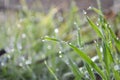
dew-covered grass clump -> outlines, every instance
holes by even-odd
[[[117,17],[114,18],[114,20],[107,20],[103,15],[101,11],[97,10],[97,11],[93,9],[97,13],[95,16],[91,16],[86,14],[80,15],[81,13],[78,12],[76,6],[71,6],[71,8],[67,13],[56,11],[55,9],[51,9],[48,13],[38,12],[40,11],[36,12],[26,9],[21,10],[16,12],[11,12],[13,13],[11,14],[15,16],[8,15],[9,11],[4,12],[7,17],[6,21],[0,23],[0,76],[0,80],[120,80],[120,30],[120,23],[120,14],[118,13]]]

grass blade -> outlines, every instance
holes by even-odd
[[[54,76],[55,80],[58,80],[57,76],[55,74],[52,69],[48,66],[47,62],[45,60],[45,64],[52,75]]]
[[[107,80],[106,77],[99,67],[89,58],[91,57],[89,57],[83,52],[73,45],[72,44],[68,44],[80,57],[88,64],[98,72],[104,80]]]
[[[71,70],[72,70],[75,76],[75,79],[78,80],[82,80],[82,75],[79,70],[77,66],[74,64],[72,60],[69,60]]]
[[[98,35],[101,39],[103,37],[102,34],[99,29],[94,23],[92,20],[91,21],[87,15],[86,17],[88,22],[94,30]]]
[[[59,42],[59,40],[54,38],[46,37],[43,39],[48,40]]]
[[[113,59],[110,49],[106,43],[108,42],[103,42],[103,59],[106,67],[107,77],[110,78],[110,65],[114,62]]]
[[[116,36],[110,27],[107,28],[109,29],[111,36],[112,36],[114,40],[118,50],[120,51],[120,40],[118,40]]]
[[[90,66],[87,64],[86,63],[86,67],[89,74],[92,80],[95,80],[95,77],[93,71],[92,71]]]

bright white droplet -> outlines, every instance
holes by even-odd
[[[59,51],[59,54],[63,53],[61,52],[63,51]]]
[[[77,25],[76,21],[75,23],[74,21],[74,25]]]
[[[94,42],[95,43],[97,43],[95,39]]]
[[[19,63],[19,66],[22,67],[24,65],[21,63]]]
[[[45,42],[45,40],[42,40],[42,42]]]
[[[21,28],[21,24],[18,23],[17,26],[19,28]]]
[[[90,6],[89,5],[88,10],[91,10],[92,8],[92,6]]]
[[[84,10],[83,9],[83,14],[87,15],[86,14],[88,13]]]
[[[11,52],[14,52],[16,50],[13,48],[12,47]]]
[[[62,55],[59,55],[60,58],[62,58]]]
[[[5,65],[4,62],[1,62],[1,66],[4,66]]]
[[[26,39],[26,34],[24,32],[22,35],[23,40],[25,37]]]
[[[50,51],[51,48],[50,44],[49,46],[48,44],[47,49],[49,49]]]
[[[118,36],[116,39],[119,40]]]
[[[60,32],[59,31],[57,27],[54,31],[56,33]]]
[[[12,57],[9,55],[7,55],[7,58],[10,59]]]
[[[24,63],[28,65],[32,63],[31,60],[28,60]]]
[[[97,26],[99,26],[99,23],[96,23]]]
[[[116,65],[115,64],[114,69],[118,71],[119,69],[120,71],[120,65]]]
[[[103,48],[101,47],[100,46],[100,51],[103,52]]]

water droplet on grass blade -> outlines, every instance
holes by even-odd
[[[119,40],[118,36],[116,39]]]
[[[23,67],[23,64],[21,63],[17,64],[21,67]]]
[[[120,65],[116,65],[115,64],[114,69],[118,71],[119,70],[120,72]]]
[[[43,42],[45,42],[44,38],[42,41]]]
[[[47,49],[49,49],[50,51],[51,48],[50,44],[49,46],[48,44]]]
[[[88,10],[92,10],[92,8],[94,7],[90,6],[86,9]]]
[[[62,55],[59,55],[59,58],[62,58]]]
[[[63,52],[61,51],[57,52],[60,54]]]
[[[5,66],[5,63],[3,62],[1,62],[1,66]]]
[[[21,24],[18,23],[17,26],[19,28],[21,28]]]
[[[24,32],[22,35],[23,40],[25,37],[26,39],[26,34]]]
[[[100,51],[103,52],[103,48],[101,47],[100,46]]]
[[[27,65],[31,64],[33,62],[30,60],[28,60],[24,63]]]
[[[10,59],[12,57],[9,55],[7,55],[7,58]]]
[[[87,15],[86,14],[88,13],[84,10],[83,9],[83,14]]]
[[[54,31],[56,33],[60,32],[59,31],[57,27]]]
[[[96,23],[97,26],[99,26],[99,23]]]

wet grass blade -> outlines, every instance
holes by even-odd
[[[84,74],[80,73],[80,72],[78,67],[74,64],[72,60],[69,60],[70,65],[67,66],[71,66],[70,67],[73,72],[75,76],[75,79],[78,80],[82,80],[82,75]]]
[[[72,44],[68,44],[80,57],[88,64],[99,73],[104,80],[108,80],[107,79],[105,75],[101,70],[90,58],[91,57],[89,57],[83,52],[73,45]]]
[[[108,27],[109,30],[111,35],[113,38],[118,49],[120,52],[120,40],[118,39],[117,38],[113,31],[112,31],[110,27]]]
[[[53,76],[54,76],[55,80],[58,80],[57,76],[55,74],[52,69],[48,66],[47,62],[45,60],[45,64],[48,69]]]
[[[95,80],[95,77],[93,71],[92,71],[90,66],[87,64],[86,63],[86,67],[89,74],[92,80]]]
[[[106,72],[109,79],[110,77],[110,66],[114,61],[113,62],[113,57],[110,50],[109,46],[106,44],[108,42],[103,42],[103,58],[106,68]]]
[[[47,40],[59,42],[60,40],[54,38],[46,37],[45,36],[44,40]]]
[[[99,29],[92,20],[89,20],[91,19],[87,16],[86,15],[87,20],[90,25],[101,39],[103,37],[102,34]]]
[[[120,74],[118,70],[114,70],[114,74],[115,80],[120,80]]]
[[[93,7],[91,9],[96,12],[96,13],[102,17],[104,17],[104,16],[100,10]]]

